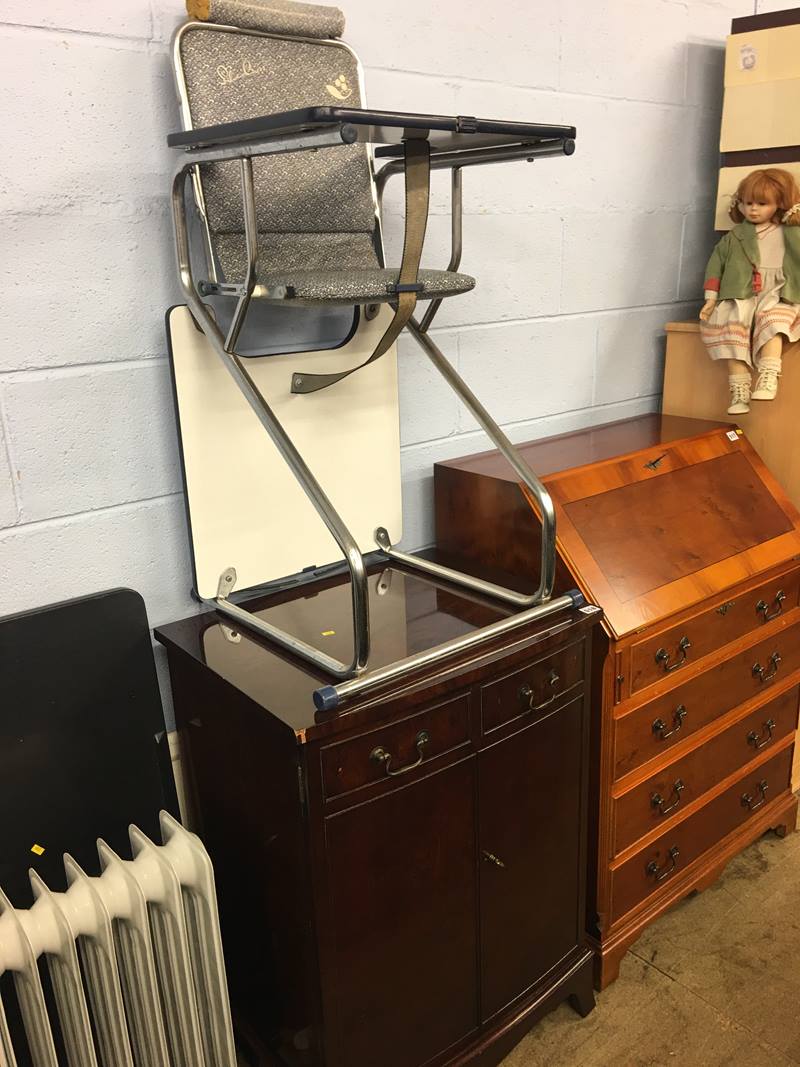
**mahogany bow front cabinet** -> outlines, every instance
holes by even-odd
[[[622,956],[647,923],[681,897],[710,883],[730,858],[770,827],[784,833],[795,825],[797,804],[790,787],[800,682],[800,516],[740,431],[730,425],[651,414],[517,447],[544,481],[556,504],[560,572],[604,611],[604,642],[596,642],[590,819],[589,926],[598,947],[598,981],[601,988],[616,977]],[[538,573],[539,521],[496,452],[438,464],[434,472],[438,549],[487,563],[532,581]]]
[[[213,859],[235,1021],[264,1052],[263,1062],[321,1067],[431,1067],[497,1064],[542,1013],[568,997],[583,1015],[592,1008],[592,951],[585,938],[585,863],[589,740],[588,665],[599,609],[588,607],[560,612],[424,670],[394,686],[361,694],[335,712],[315,712],[311,693],[325,681],[249,632],[235,632],[214,611],[159,629],[156,636],[167,648],[177,721],[183,736],[198,826]],[[371,666],[380,666],[503,618],[511,610],[386,565],[370,572]],[[341,577],[315,581],[247,604],[262,617],[345,659],[351,638],[350,582]]]

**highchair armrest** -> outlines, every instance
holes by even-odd
[[[324,131],[339,135],[338,140],[344,143],[364,142],[385,145],[376,151],[377,156],[395,157],[403,154],[402,144],[407,130],[428,130],[432,154],[469,149],[531,146],[572,142],[576,132],[574,127],[479,119],[467,116],[445,116],[322,106],[300,109],[170,134],[167,139],[168,146],[199,154],[204,150],[243,147],[259,142]],[[328,143],[337,144],[337,137],[331,137]]]

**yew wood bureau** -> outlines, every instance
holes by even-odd
[[[653,414],[517,447],[544,482],[556,503],[560,582],[577,584],[590,601],[604,608],[604,640],[595,642],[588,925],[597,947],[597,982],[601,988],[616,977],[623,954],[647,924],[672,903],[713,881],[730,858],[770,827],[782,834],[795,826],[797,801],[790,787],[800,687],[800,515],[739,430],[729,425]],[[437,464],[435,472],[437,546],[441,551],[476,560],[520,576],[523,591],[536,580],[539,555],[539,526],[535,513],[495,452]]]
[[[258,1063],[305,1067],[487,1067],[497,1064],[542,1013],[568,998],[582,1015],[593,1008],[593,953],[585,934],[586,833],[589,754],[588,666],[600,611],[589,604],[549,615],[403,678],[353,698],[334,712],[316,711],[311,697],[321,678],[252,632],[235,632],[213,611],[159,629],[156,636],[167,647],[171,681],[197,826],[214,862],[234,1021]],[[508,617],[512,609],[384,564],[370,568],[371,666],[389,663]],[[331,655],[344,656],[351,641],[350,581],[340,573],[247,601],[248,609],[310,642],[324,639]]]

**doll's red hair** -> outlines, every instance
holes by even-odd
[[[785,212],[800,204],[800,190],[794,176],[787,171],[776,168],[756,170],[747,175],[739,184],[729,212],[732,219],[736,222],[741,222],[745,217],[739,209],[739,202],[750,200],[769,202],[774,201],[777,205],[779,222]],[[800,207],[786,221],[786,225],[800,225]]]

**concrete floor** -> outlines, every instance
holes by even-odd
[[[768,833],[732,861],[712,888],[685,900],[660,917],[630,949],[623,962],[619,980],[597,996],[597,1008],[583,1021],[566,1003],[540,1022],[503,1062],[502,1067],[657,1067],[674,1064],[690,1067],[785,1067],[800,1064],[800,832],[782,840]]]

